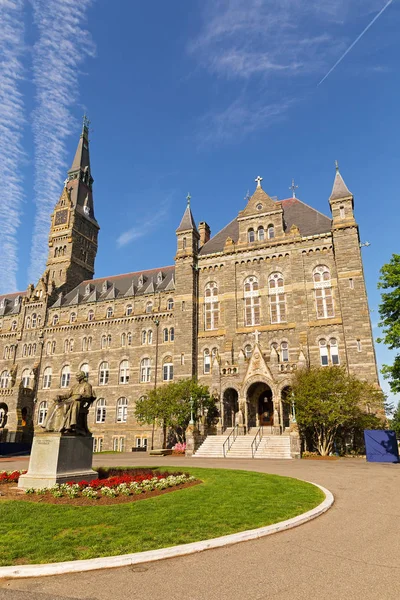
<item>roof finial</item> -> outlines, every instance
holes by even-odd
[[[292,198],[296,198],[296,194],[295,190],[300,186],[296,185],[295,186],[295,181],[296,180],[292,179],[292,183],[289,189],[292,190]]]
[[[337,160],[335,160],[335,166],[336,172],[339,172],[339,165]]]
[[[259,176],[257,177],[256,177],[255,181],[257,184],[257,188],[261,188],[261,182],[263,179],[263,178]]]
[[[250,193],[248,189],[247,192],[244,198],[244,199],[247,203],[250,197]]]
[[[83,132],[85,132],[85,129],[89,131],[90,121],[85,113],[83,116],[82,131]]]
[[[187,203],[188,207],[190,207],[190,203],[191,197],[190,193],[188,191],[188,194],[186,198],[187,199]]]

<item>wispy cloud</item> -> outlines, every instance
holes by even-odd
[[[89,32],[85,28],[86,14],[93,0],[45,0],[32,0],[34,20],[38,30],[39,38],[33,49],[33,71],[36,88],[36,107],[33,113],[33,128],[35,144],[35,200],[37,208],[35,219],[29,277],[31,281],[36,281],[44,269],[47,253],[47,239],[50,221],[49,217],[61,192],[62,182],[65,178],[66,158],[65,140],[74,128],[75,122],[70,109],[77,101],[79,94],[78,78],[80,65],[88,55],[93,56],[96,51]]]
[[[0,143],[0,246],[1,266],[0,293],[16,291],[16,274],[18,266],[16,234],[19,223],[23,193],[21,169],[21,163],[24,158],[22,146],[22,140],[24,121],[24,104],[19,87],[23,74],[21,59],[24,48],[23,8],[25,0],[0,0]]]
[[[357,23],[362,17],[382,8],[382,0],[310,0],[306,3],[302,0],[206,0],[203,4],[203,23],[196,38],[191,41],[188,48],[189,52],[209,74],[219,79],[224,79],[235,85],[237,100],[224,107],[219,106],[207,113],[207,120],[213,114],[218,125],[213,136],[210,128],[208,141],[222,142],[243,137],[243,135],[256,129],[253,123],[258,123],[258,128],[264,128],[272,122],[268,115],[283,114],[299,96],[299,90],[311,89],[332,63],[344,53],[349,44],[346,25]],[[241,129],[237,123],[241,112],[245,126]],[[204,120],[199,125],[200,132]],[[218,95],[216,102],[221,102]]]
[[[159,207],[155,214],[149,214],[142,219],[136,222],[135,226],[121,233],[117,239],[117,245],[119,248],[127,245],[147,235],[150,231],[154,232],[157,227],[160,226],[169,211],[170,201],[173,194],[169,194]]]

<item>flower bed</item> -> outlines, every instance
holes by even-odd
[[[19,480],[20,475],[24,474],[28,471],[24,470],[26,471],[14,470],[16,471],[0,471],[0,484],[13,483],[18,483],[18,478]]]

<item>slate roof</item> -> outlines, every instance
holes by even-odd
[[[176,229],[177,232],[189,230],[193,229],[197,231],[196,225],[194,221],[192,213],[190,207],[190,205],[188,204],[185,211],[180,224],[177,230]]]
[[[21,309],[21,303],[22,299],[26,294],[26,292],[15,292],[15,293],[0,295],[0,316],[15,314],[19,313]],[[20,297],[20,301],[16,304],[15,300]]]
[[[296,198],[291,198],[280,201],[283,211],[283,215],[286,231],[294,224],[298,226],[301,236],[307,236],[330,232],[331,230],[331,219],[303,202]],[[239,238],[239,224],[236,218],[208,241],[201,249],[199,255],[205,255],[222,252],[228,236],[236,243]]]
[[[63,297],[61,295],[52,307],[80,304],[98,301],[105,301],[120,298],[137,296],[162,291],[173,291],[175,287],[174,275],[175,271],[175,266],[168,266],[159,268],[148,270],[83,281],[83,282]]]
[[[346,185],[339,171],[337,169],[336,173],[333,186],[331,195],[329,200],[333,200],[342,199],[348,197],[352,197],[353,195],[349,190]]]

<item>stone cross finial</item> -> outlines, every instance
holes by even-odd
[[[289,189],[292,190],[292,197],[295,198],[296,198],[296,193],[295,191],[298,187],[298,185],[295,185],[295,181],[296,180],[292,179],[292,183]]]
[[[247,203],[250,197],[250,193],[248,189],[247,192],[244,198],[244,199]]]
[[[337,160],[335,160],[335,167],[337,173],[339,170],[339,165]]]
[[[189,192],[188,193],[188,194],[186,198],[187,200],[187,205],[190,206],[190,204],[191,196]]]
[[[260,332],[257,330],[256,329],[253,333],[255,337],[255,343],[258,344],[259,344],[259,340]]]
[[[263,179],[263,178],[259,176],[257,177],[256,177],[255,181],[257,184],[257,188],[261,188],[261,182]]]
[[[67,177],[64,182],[64,187],[66,188],[68,184],[69,180]]]

